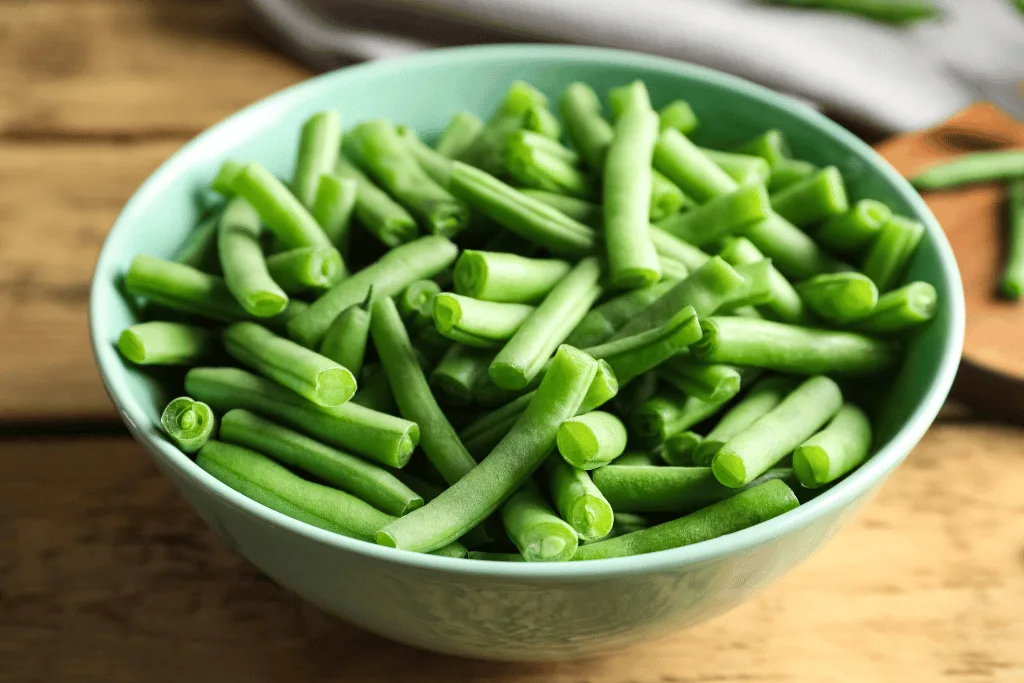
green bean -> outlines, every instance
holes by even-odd
[[[558,450],[564,460],[578,469],[589,470],[604,466],[619,456],[625,451],[627,436],[625,425],[614,415],[601,411],[594,411],[564,421],[558,428],[557,437]]]
[[[772,266],[768,274],[768,284],[770,291],[770,299],[757,308],[765,317],[782,322],[801,323],[806,317],[803,300],[788,279]],[[719,255],[727,262],[736,267],[746,264],[753,264],[763,261],[765,257],[746,237],[730,237],[723,240]]]
[[[901,216],[895,215],[882,228],[867,254],[862,270],[876,285],[880,292],[885,292],[892,288],[905,271],[923,237],[925,230],[923,224],[915,220]]]
[[[408,325],[423,323],[433,324],[433,301],[436,296],[441,293],[441,286],[433,280],[423,279],[412,283],[401,292],[395,299],[400,314],[404,322]]]
[[[694,356],[706,362],[742,365],[798,374],[833,373],[855,375],[871,375],[891,369],[898,359],[896,345],[851,332],[816,329],[748,318],[715,316],[701,320],[702,338],[690,346]]]
[[[748,185],[732,193],[718,196],[707,203],[690,211],[669,218],[658,223],[658,227],[686,242],[698,246],[708,244],[737,231],[751,224],[764,220],[771,212],[771,204],[767,193],[761,185]]]
[[[280,252],[267,258],[266,265],[269,274],[282,290],[288,293],[297,293],[311,289],[326,289],[336,284],[345,276],[345,267],[339,251],[332,247],[306,247]]]
[[[525,187],[583,198],[594,197],[595,188],[591,178],[561,155],[549,151],[529,142],[530,138],[524,137],[525,130],[509,138],[503,153],[504,162],[510,176],[518,183]],[[540,138],[552,142],[547,138]]]
[[[132,325],[121,332],[117,343],[120,353],[131,362],[140,365],[192,365],[210,355],[216,347],[216,340],[207,329],[198,326],[164,321],[151,321]]]
[[[832,482],[857,467],[868,455],[872,440],[871,422],[861,408],[846,402],[826,427],[812,436],[797,447],[793,454],[793,465],[801,484],[808,488],[817,488]]]
[[[340,114],[335,109],[314,114],[302,127],[295,169],[291,185],[296,197],[309,209],[313,209],[321,176],[331,172],[335,165],[340,151],[342,134]]]
[[[459,480],[477,464],[465,448],[434,398],[393,301],[385,297],[373,302],[371,333],[401,415],[419,425],[421,446],[431,463],[450,484]]]
[[[443,293],[434,298],[434,321],[439,332],[457,342],[480,348],[494,348],[502,346],[502,342],[509,340],[535,311],[535,306],[524,304],[483,301],[452,293]]]
[[[437,185],[446,190],[450,187],[452,160],[425,144],[412,129],[406,126],[396,126],[395,130],[399,138],[420,167]],[[468,227],[472,227],[473,216],[470,216],[470,223]]]
[[[508,136],[523,127],[525,116],[533,106],[546,106],[547,98],[531,86],[521,81],[515,81],[510,87],[498,108],[469,146],[455,158],[495,176],[504,172],[502,153]]]
[[[333,246],[326,234],[303,203],[276,177],[257,162],[248,163],[234,178],[233,187],[237,195],[253,206],[262,221],[286,249],[311,246],[329,247]]]
[[[643,451],[628,451],[610,463],[609,466],[657,466],[663,463],[658,456],[652,453]]]
[[[401,468],[407,463],[420,438],[420,431],[416,423],[366,408],[351,402],[330,408],[319,406],[270,381],[236,368],[194,368],[186,374],[185,385],[187,393],[223,412],[236,408],[247,409],[290,426],[341,450],[351,452],[392,467]]]
[[[649,371],[638,376],[635,380],[625,384],[610,402],[610,408],[624,419],[630,416],[646,401],[651,398],[657,393],[659,386],[659,381],[655,372]]]
[[[866,334],[888,334],[899,333],[928,321],[934,317],[937,305],[937,294],[934,286],[925,282],[913,282],[882,295],[873,310],[865,316],[853,322],[851,328]]]
[[[551,367],[525,411],[493,451],[465,476],[424,507],[391,523],[377,534],[377,543],[412,550],[428,550],[439,547],[457,538],[494,512],[543,462],[555,445],[558,426],[577,412],[597,371],[597,362],[582,352],[563,345],[556,354]]]
[[[796,383],[794,379],[786,376],[771,376],[760,381],[751,388],[750,393],[728,410],[693,452],[692,461],[697,466],[710,466],[712,460],[724,444],[750,426],[758,419],[774,409],[795,387]]]
[[[799,227],[805,227],[834,216],[846,213],[850,209],[842,175],[836,167],[830,166],[771,194],[771,203],[776,213]]]
[[[421,220],[433,234],[449,237],[463,230],[468,225],[469,211],[465,203],[454,197],[445,189],[436,183],[422,168],[403,142],[393,124],[383,119],[358,124],[345,138],[346,153],[351,152],[354,160],[415,216]]]
[[[601,272],[600,262],[592,257],[583,260],[571,270],[545,298],[531,315],[526,319],[508,342],[497,354],[489,369],[489,376],[496,385],[504,389],[515,390],[525,388],[540,371],[551,355],[579,322],[603,291],[599,283]]]
[[[194,230],[190,232],[181,248],[175,257],[175,261],[202,271],[212,273],[220,273],[220,268],[217,239],[221,213],[223,209],[215,211],[201,220]]]
[[[550,493],[560,517],[571,525],[581,539],[590,541],[602,538],[610,534],[614,521],[614,514],[612,508],[600,491],[593,483],[588,472],[573,467],[557,456],[553,456],[547,460],[548,480]]]
[[[716,196],[735,192],[739,187],[735,180],[726,173],[687,138],[673,127],[662,131],[655,146],[653,158],[654,167],[680,188],[683,192],[692,197],[699,203],[704,203]]]
[[[482,213],[509,230],[559,255],[579,256],[592,252],[596,246],[596,238],[593,230],[538,200],[520,192],[482,171],[455,161],[452,172],[452,192],[461,197]]]
[[[235,299],[222,278],[205,273],[186,265],[163,260],[152,256],[141,254],[134,257],[124,277],[124,285],[129,294],[145,297],[152,302],[180,312],[202,316],[223,322],[247,319],[252,317]]]
[[[748,528],[796,508],[799,503],[793,491],[782,481],[772,480],[677,519],[610,539],[584,545],[579,548],[573,560],[591,560],[642,554],[698,543]]]
[[[501,517],[509,537],[519,550],[526,562],[545,561],[568,561],[576,551],[579,539],[573,527],[555,514],[542,497],[536,486],[529,482],[508,498],[501,508]]]
[[[772,129],[737,146],[734,151],[738,153],[761,157],[767,161],[773,169],[780,164],[790,160],[791,152],[788,142],[782,132],[777,129]]]
[[[846,269],[840,262],[823,250],[805,233],[781,216],[773,212],[766,219],[746,226],[742,233],[767,257],[772,259],[774,265],[786,276],[795,280],[803,280],[818,274]]]
[[[688,430],[671,435],[665,442],[661,451],[661,457],[665,464],[672,466],[688,466],[694,464],[693,455],[696,449],[703,442],[703,437],[695,432]]]
[[[866,316],[874,309],[878,301],[878,289],[868,277],[858,272],[843,272],[818,275],[797,285],[797,289],[808,308],[824,319],[832,323],[843,324]]]
[[[381,189],[342,154],[339,158],[334,170],[335,175],[355,182],[357,187],[354,214],[360,225],[377,238],[385,245],[393,248],[410,241],[416,238],[418,231],[417,223],[411,214]]]
[[[448,398],[449,402],[461,405],[468,405],[472,403],[474,386],[479,382],[486,380],[488,368],[493,356],[488,353],[460,344],[454,344],[445,354],[429,376],[430,383],[436,387]]]
[[[320,342],[335,318],[348,307],[364,301],[371,286],[376,297],[394,296],[416,280],[431,278],[452,264],[458,253],[457,247],[449,240],[440,236],[427,236],[393,249],[367,268],[352,274],[324,294],[313,303],[309,310],[289,322],[288,327],[289,335],[304,345],[313,346]]]
[[[598,96],[589,85],[577,82],[567,87],[559,101],[559,110],[565,123],[567,134],[574,147],[580,154],[587,166],[594,170],[603,169],[605,155],[614,135],[612,127],[603,117]]]
[[[214,191],[226,197],[230,197],[235,194],[234,185],[235,180],[245,167],[244,163],[237,161],[228,159],[223,162],[214,178],[211,182],[209,187]]]
[[[1009,180],[1024,177],[1024,150],[1000,150],[971,153],[948,162],[940,163],[911,178],[911,182],[918,190],[937,190],[966,184],[987,182],[999,180]]]
[[[584,348],[605,342],[618,330],[653,303],[675,285],[675,279],[665,279],[649,287],[628,292],[615,297],[591,309],[576,327],[566,340],[566,343],[579,348]]]
[[[766,160],[758,156],[716,150],[704,148],[700,148],[703,153],[737,182],[740,186],[753,185],[767,186],[771,176],[771,167]]]
[[[505,146],[520,145],[531,147],[556,157],[575,167],[581,163],[581,158],[579,153],[563,145],[557,140],[529,130],[520,130],[512,134]]]
[[[886,204],[870,199],[859,200],[847,213],[834,216],[825,221],[815,233],[816,240],[829,249],[839,254],[857,254],[867,247],[877,236],[881,228],[892,218],[892,211]]]
[[[738,369],[727,365],[701,363],[688,354],[682,354],[670,359],[656,368],[660,378],[687,395],[712,403],[726,401],[733,397],[740,391],[741,375]]]
[[[658,130],[657,116],[651,107],[647,92],[642,82],[636,81],[628,87],[628,95],[622,112],[615,124],[613,140],[606,154],[603,183],[604,231],[609,272],[609,283],[615,289],[634,289],[651,285],[661,278],[660,264],[656,250],[649,236],[649,212],[652,183],[651,160]]]
[[[652,184],[649,205],[649,217],[651,221],[658,221],[670,217],[685,208],[690,209],[697,204],[671,181],[661,173],[652,169]]]
[[[650,235],[657,251],[662,258],[670,258],[684,265],[688,270],[693,271],[701,267],[710,259],[710,255],[664,231],[652,224]]]
[[[659,110],[659,119],[660,129],[674,128],[684,135],[688,135],[698,127],[699,121],[689,103],[683,100],[676,100]]]
[[[565,261],[554,259],[542,259],[528,258],[512,254],[486,251],[464,250],[456,263],[454,271],[454,289],[459,294],[486,301],[510,303],[529,303],[546,296],[571,269],[571,265]]]
[[[349,400],[356,390],[356,381],[351,371],[335,362],[290,340],[277,336],[261,326],[250,322],[239,322],[229,326],[224,330],[223,339],[226,350],[236,360],[319,405],[331,407],[339,405]]]
[[[660,445],[674,434],[685,431],[714,415],[722,409],[726,402],[709,402],[693,397],[687,397],[674,389],[662,389],[658,393],[642,402],[633,412],[630,419],[631,433],[644,443],[655,445]]]
[[[557,140],[561,137],[561,124],[557,117],[544,105],[535,103],[526,110],[523,119],[523,125],[525,130],[542,135],[550,139]]]
[[[216,420],[212,409],[205,403],[194,400],[186,396],[174,399],[166,406],[161,416],[161,425],[164,431],[183,453],[195,453],[208,442],[216,428]]]
[[[398,410],[384,371],[379,363],[373,363],[364,365],[359,379],[357,391],[351,400],[351,402],[377,412],[392,415],[396,414]]]
[[[356,206],[359,183],[351,178],[342,178],[333,174],[336,163],[319,178],[311,210],[314,218],[322,228],[331,243],[336,246],[343,257],[348,253],[351,218]]]
[[[466,151],[481,132],[484,124],[477,116],[469,112],[461,111],[453,115],[439,138],[435,147],[437,152],[449,158],[456,158]]]
[[[259,236],[261,228],[260,218],[255,209],[244,199],[237,197],[230,200],[221,217],[218,230],[218,251],[225,283],[235,298],[249,314],[259,317],[270,317],[281,312],[288,303],[288,297],[284,290],[273,280],[259,243]]]
[[[593,472],[593,482],[617,512],[636,513],[668,512],[679,514],[688,514],[771,480],[793,480],[793,470],[789,468],[779,468],[769,470],[741,489],[725,487],[716,479],[710,467],[660,466],[609,466]]]
[[[772,166],[772,175],[768,187],[769,192],[777,192],[795,183],[805,179],[819,170],[817,166],[807,161],[796,159],[785,159]]]
[[[778,405],[728,441],[713,458],[711,466],[715,476],[722,484],[731,488],[738,488],[751,482],[797,448],[838,413],[843,403],[841,391],[834,381],[822,375],[817,375],[807,379],[781,401]]]
[[[310,473],[324,482],[349,493],[391,515],[400,516],[424,505],[424,499],[386,470],[347,453],[334,449],[306,436],[266,420],[247,410],[235,409],[225,414],[221,420],[220,437],[223,441],[252,449],[288,466]]]
[[[370,317],[368,308],[369,296],[367,301],[350,307],[341,313],[330,326],[319,347],[320,354],[346,368],[357,377],[362,369],[369,335]]]
[[[483,551],[469,551],[468,555],[468,559],[473,560],[503,562],[524,562],[526,561],[520,553],[507,553]]]

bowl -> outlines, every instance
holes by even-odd
[[[355,66],[314,78],[248,107],[190,142],[155,172],[128,203],[105,242],[91,288],[91,332],[98,366],[110,395],[131,432],[209,526],[274,581],[326,611],[373,632],[404,643],[446,653],[498,660],[550,660],[601,652],[672,633],[708,619],[748,599],[809,556],[853,517],[913,448],[932,423],[951,386],[961,352],[964,324],[963,294],[955,260],[940,227],[913,188],[862,141],[807,106],[739,78],[674,60],[604,49],[543,45],[502,45],[433,51],[402,59]],[[568,564],[526,564],[460,560],[400,551],[346,538],[288,518],[246,498],[207,474],[163,437],[158,426],[161,407],[182,389],[178,377],[162,382],[123,363],[115,348],[116,337],[135,317],[116,284],[135,253],[171,257],[197,218],[195,190],[208,184],[224,158],[257,159],[276,173],[290,176],[301,123],[314,111],[339,108],[346,123],[383,116],[429,135],[441,130],[452,113],[463,108],[486,117],[513,79],[526,79],[553,98],[571,81],[587,81],[600,92],[638,78],[645,80],[656,107],[680,97],[689,101],[703,121],[697,140],[706,145],[729,144],[774,127],[786,133],[799,157],[841,168],[853,197],[870,196],[922,221],[928,232],[910,268],[910,278],[930,281],[938,290],[940,306],[936,318],[913,343],[877,426],[878,446],[871,458],[842,482],[797,509],[755,527],[700,544],[642,556]]]

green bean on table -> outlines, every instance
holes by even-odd
[[[594,485],[589,474],[568,464],[558,456],[553,456],[547,460],[547,471],[550,494],[561,518],[568,522],[582,540],[595,540],[607,536],[611,531],[614,521],[613,509],[598,488]]]
[[[123,330],[118,339],[118,348],[121,354],[130,361],[138,365],[192,365],[210,355],[219,346],[214,336],[205,328],[199,326],[160,321],[150,321],[133,325]]]
[[[435,149],[439,153],[449,158],[457,158],[469,147],[480,133],[484,124],[477,116],[469,112],[461,111],[453,115],[438,139]]]
[[[418,226],[412,215],[380,188],[354,164],[343,155],[338,158],[333,174],[356,183],[356,199],[354,214],[360,225],[368,232],[376,237],[388,247],[394,247],[413,240],[418,235]]]
[[[556,514],[543,498],[533,482],[529,482],[514,493],[501,507],[501,517],[509,538],[516,546],[526,561],[568,561],[574,554],[578,546],[579,538],[574,528]]]
[[[846,402],[824,429],[816,433],[797,447],[793,454],[793,466],[800,481],[806,488],[817,488],[832,482],[854,469],[867,457],[872,443],[872,430],[870,421],[864,411],[852,404]]]
[[[486,301],[513,303],[530,303],[547,295],[571,269],[571,264],[563,260],[529,258],[507,253],[471,250],[464,250],[456,263],[454,271],[454,289],[459,294]]]
[[[273,174],[256,161],[246,165],[234,178],[232,185],[236,194],[253,206],[262,221],[286,249],[312,246],[331,247],[330,239],[303,203]]]
[[[1010,182],[1008,186],[1008,247],[1001,285],[1001,290],[1004,296],[1013,299],[1019,299],[1024,293],[1024,176]]]
[[[365,357],[370,325],[369,301],[360,304],[351,306],[340,314],[330,326],[319,347],[320,354],[346,368],[357,377],[362,369]]]
[[[751,387],[750,392],[734,405],[721,417],[716,425],[696,447],[692,456],[693,465],[709,467],[714,457],[724,444],[750,426],[758,419],[776,407],[796,386],[796,379],[786,376],[769,376],[759,381]]]
[[[279,314],[288,304],[288,295],[275,281],[270,273],[259,242],[261,227],[260,218],[255,209],[244,199],[236,197],[230,200],[221,216],[218,231],[218,252],[225,283],[235,298],[249,314],[259,317],[269,317]]]
[[[350,223],[358,198],[359,183],[351,178],[343,178],[333,174],[337,165],[336,161],[327,172],[320,176],[311,210],[314,218],[320,225],[329,240],[339,251],[343,257],[347,255],[349,246]]]
[[[866,315],[852,322],[851,328],[862,333],[880,335],[898,333],[928,321],[935,315],[938,299],[936,290],[931,284],[919,281],[911,283],[882,295],[873,309]]]
[[[836,167],[830,166],[771,194],[771,203],[776,213],[797,226],[803,228],[828,218],[846,213],[849,208],[843,177]]]
[[[911,182],[918,190],[936,190],[968,184],[1001,180],[1008,180],[1024,177],[1024,150],[1002,150],[972,153],[950,161],[940,163],[911,178]]]
[[[340,151],[342,135],[340,114],[335,109],[314,114],[302,127],[296,163],[291,185],[294,194],[308,209],[312,210],[316,199],[321,176],[332,171],[336,163]]]
[[[207,404],[185,396],[174,399],[166,406],[161,415],[160,424],[164,431],[184,453],[193,453],[197,451],[211,439],[216,428],[216,420],[212,409]]]
[[[339,251],[332,247],[306,247],[279,252],[266,258],[266,266],[272,279],[282,289],[289,294],[298,293],[312,289],[326,289],[338,283],[345,276],[345,266]]]
[[[873,311],[878,302],[878,289],[868,277],[858,272],[842,272],[818,275],[797,285],[797,290],[809,309],[827,321],[837,324],[843,324],[863,317]]]

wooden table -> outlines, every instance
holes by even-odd
[[[246,104],[309,75],[259,41],[237,7],[208,0],[0,0],[0,366],[0,682],[299,681],[468,681],[634,683],[1023,681],[1024,656],[1024,430],[980,422],[952,407],[864,514],[820,553],[753,601],[688,633],[599,659],[550,665],[498,665],[456,660],[400,647],[323,616],[273,585],[217,541],[119,427],[94,370],[86,332],[87,281],[102,241],[125,199],[158,164],[191,136]]]

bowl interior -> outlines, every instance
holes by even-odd
[[[860,140],[802,104],[737,78],[672,60],[593,48],[518,45],[452,49],[422,54],[412,58],[355,67],[318,77],[257,103],[202,134],[165,163],[132,198],[107,239],[97,265],[91,300],[92,336],[101,373],[126,422],[166,464],[205,475],[162,437],[157,427],[163,404],[182,391],[180,372],[140,371],[123,363],[113,346],[121,330],[137,320],[136,312],[119,290],[119,280],[133,256],[142,252],[171,259],[201,211],[195,197],[208,185],[224,158],[255,159],[285,178],[291,175],[300,126],[315,111],[338,108],[346,125],[381,116],[410,126],[426,137],[437,134],[456,110],[468,110],[486,118],[513,79],[527,80],[556,101],[564,87],[575,80],[588,82],[600,93],[638,78],[645,80],[656,108],[680,97],[690,102],[702,122],[694,140],[710,146],[727,146],[776,127],[790,139],[796,156],[822,165],[835,164],[843,173],[852,199],[872,197],[889,204],[895,211],[922,219],[929,231],[910,268],[909,278],[929,281],[937,288],[941,307],[935,320],[911,345],[905,363],[881,409],[876,452],[872,459],[837,487],[811,502],[800,514],[813,514],[813,508],[858,495],[894,468],[927,429],[949,389],[962,346],[963,298],[958,274],[948,243],[922,201],[904,180]]]

